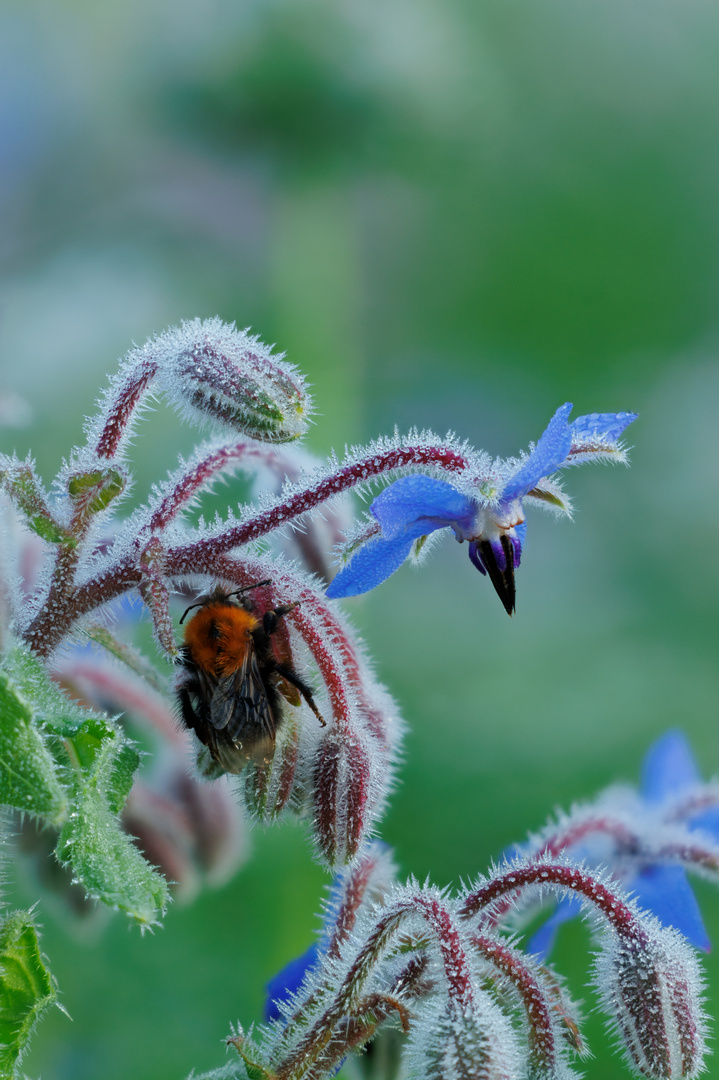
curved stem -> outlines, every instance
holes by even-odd
[[[178,566],[187,566],[210,549],[215,556],[242,545],[247,544],[296,519],[336,495],[400,469],[412,466],[431,465],[439,466],[451,473],[465,470],[469,464],[468,457],[447,444],[427,445],[418,444],[393,448],[365,456],[338,469],[306,488],[279,499],[275,505],[216,536],[173,549],[172,555]]]
[[[341,467],[309,487],[279,500],[275,505],[215,536],[197,540],[168,549],[165,564],[167,577],[203,574],[220,575],[223,557],[233,548],[249,543],[294,520],[333,496],[403,468],[415,466],[438,466],[449,472],[461,472],[470,465],[469,457],[447,443],[427,444],[419,443],[378,451]],[[63,598],[62,609],[49,610],[46,601],[25,633],[25,639],[38,655],[45,657],[54,651],[78,619],[141,583],[142,574],[133,556],[127,555]],[[130,402],[123,400],[123,408],[130,408]]]
[[[453,918],[446,906],[437,897],[418,892],[387,907],[376,920],[374,928],[355,957],[328,1007],[276,1068],[278,1080],[299,1080],[311,1067],[331,1039],[336,1026],[353,1008],[353,1004],[358,1002],[364,985],[372,970],[381,959],[405,917],[418,914],[423,917],[438,946],[447,986],[447,995],[459,1016],[473,1007],[475,995],[470,965]]]
[[[492,907],[496,902],[506,896],[534,886],[555,886],[579,895],[605,917],[621,937],[630,937],[639,942],[646,942],[647,935],[629,906],[591,873],[570,865],[541,862],[517,866],[493,878],[467,896],[460,909],[460,915],[465,918],[471,918]]]
[[[105,422],[95,444],[95,451],[99,457],[110,459],[114,457],[118,450],[123,437],[127,437],[128,423],[142,396],[157,373],[158,362],[147,359],[140,363],[121,386],[106,412]]]

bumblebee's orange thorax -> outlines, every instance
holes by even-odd
[[[222,601],[212,601],[203,605],[187,624],[185,631],[185,643],[190,649],[193,662],[206,671],[217,676],[225,676],[240,668],[251,644],[251,634],[259,625],[258,620],[245,608]]]

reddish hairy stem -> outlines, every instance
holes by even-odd
[[[605,816],[587,819],[569,828],[564,832],[559,832],[547,839],[537,851],[528,856],[533,859],[548,855],[557,855],[567,848],[577,843],[592,833],[601,833],[613,838],[621,850],[630,852],[639,850],[641,846],[641,841],[637,833],[630,830],[626,824],[620,820]]]
[[[154,511],[148,524],[149,531],[154,532],[165,528],[183,507],[203,488],[227,467],[244,459],[254,458],[269,464],[274,456],[279,462],[276,452],[264,444],[249,440],[245,440],[232,445],[220,447],[208,453],[206,457],[187,470],[178,482],[171,493],[166,496]]]
[[[95,448],[98,456],[110,459],[116,454],[122,438],[126,431],[130,417],[149,384],[157,373],[158,365],[155,360],[143,360],[130,374],[117,393],[116,398],[108,410],[106,421]]]
[[[397,448],[370,455],[340,469],[302,491],[296,492],[267,510],[229,529],[222,535],[174,549],[173,554],[179,564],[192,560],[209,548],[217,555],[257,539],[307,512],[333,496],[400,468],[416,465],[440,465],[449,472],[460,472],[469,465],[466,456],[447,446],[442,444],[435,446],[413,446]]]
[[[697,867],[715,874],[719,871],[719,851],[715,848],[708,848],[696,843],[687,843],[677,842],[662,845],[657,851],[652,854],[652,860],[657,862],[673,860],[677,860],[688,867]]]
[[[362,988],[372,969],[381,957],[406,915],[419,913],[423,916],[438,945],[449,988],[449,998],[460,1013],[474,1005],[474,995],[470,966],[457,929],[448,910],[437,898],[418,893],[386,908],[379,917],[371,934],[357,955],[328,1008],[276,1069],[278,1080],[300,1077],[309,1070],[331,1038],[335,1027],[351,1009],[353,1003],[358,1001]]]
[[[559,864],[539,863],[513,868],[497,876],[468,895],[460,910],[460,915],[466,919],[477,915],[503,897],[532,886],[556,885],[582,895],[589,902],[609,921],[620,936],[625,937],[629,936],[642,943],[647,942],[646,934],[631,909],[593,875],[576,867]]]
[[[363,901],[373,873],[378,865],[379,857],[374,854],[366,854],[352,867],[348,874],[348,878],[344,887],[344,895],[335,920],[333,933],[327,949],[328,956],[339,957],[341,944],[348,938],[354,927],[359,909]]]
[[[557,1059],[557,1050],[554,1026],[552,1022],[551,1007],[547,1000],[547,995],[539,981],[518,952],[499,940],[480,934],[472,936],[472,943],[485,958],[495,967],[499,974],[514,986],[521,998],[527,1017],[529,1028],[530,1058],[533,1066],[542,1068],[548,1072],[554,1069]]]
[[[340,946],[347,940],[355,925],[357,916],[372,875],[379,861],[379,857],[374,854],[364,854],[350,870],[344,888],[344,895],[334,923],[334,929],[327,948],[327,957],[338,958],[340,955]],[[302,1003],[289,1022],[288,1028],[294,1026],[313,1005],[317,999],[316,992]]]
[[[606,816],[585,820],[569,828],[564,832],[559,832],[547,839],[540,848],[526,856],[529,860],[535,861],[545,856],[556,856],[588,835],[597,832],[612,836],[620,848],[630,852],[638,850],[640,843],[637,834],[631,832],[624,822]],[[511,910],[513,904],[508,899],[494,905],[491,922],[496,925],[505,913]]]
[[[711,784],[705,784],[701,788],[674,806],[673,810],[664,820],[671,823],[676,822],[683,822],[707,809],[715,808],[719,803],[719,788],[715,782]]]
[[[368,456],[351,465],[344,466],[321,481],[217,536],[168,549],[165,564],[167,577],[177,577],[189,574],[222,574],[223,556],[231,549],[250,542],[293,520],[337,494],[397,469],[414,465],[440,465],[449,472],[460,472],[470,465],[466,456],[445,444],[396,448]],[[48,656],[64,638],[77,620],[139,584],[142,576],[133,558],[127,556],[65,597],[62,609],[50,612],[46,602],[26,632],[25,638],[39,656]],[[146,371],[143,385],[139,377],[133,385],[134,397],[128,393],[113,410],[113,417],[123,408],[129,413],[152,376]],[[110,445],[111,424],[109,420],[98,444]],[[150,368],[149,360],[144,367]]]

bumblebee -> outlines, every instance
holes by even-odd
[[[260,620],[245,593],[271,583],[264,581],[229,594],[221,586],[185,610],[180,624],[194,607],[199,609],[186,625],[184,643],[177,661],[182,667],[176,686],[182,721],[208,749],[214,761],[227,772],[239,773],[249,761],[268,763],[273,757],[277,730],[281,722],[280,697],[292,694],[287,687],[283,690],[280,679],[295,687],[324,727],[325,723],[315,704],[311,688],[289,665],[279,662],[275,655],[271,640],[282,618],[299,605],[295,602],[266,611]]]

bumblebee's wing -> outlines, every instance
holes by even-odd
[[[222,731],[225,738],[234,743],[250,743],[254,741],[268,739],[275,740],[275,722],[258,665],[254,647],[249,644],[242,667],[235,672],[219,679],[212,695],[210,710],[211,723],[216,730]]]

